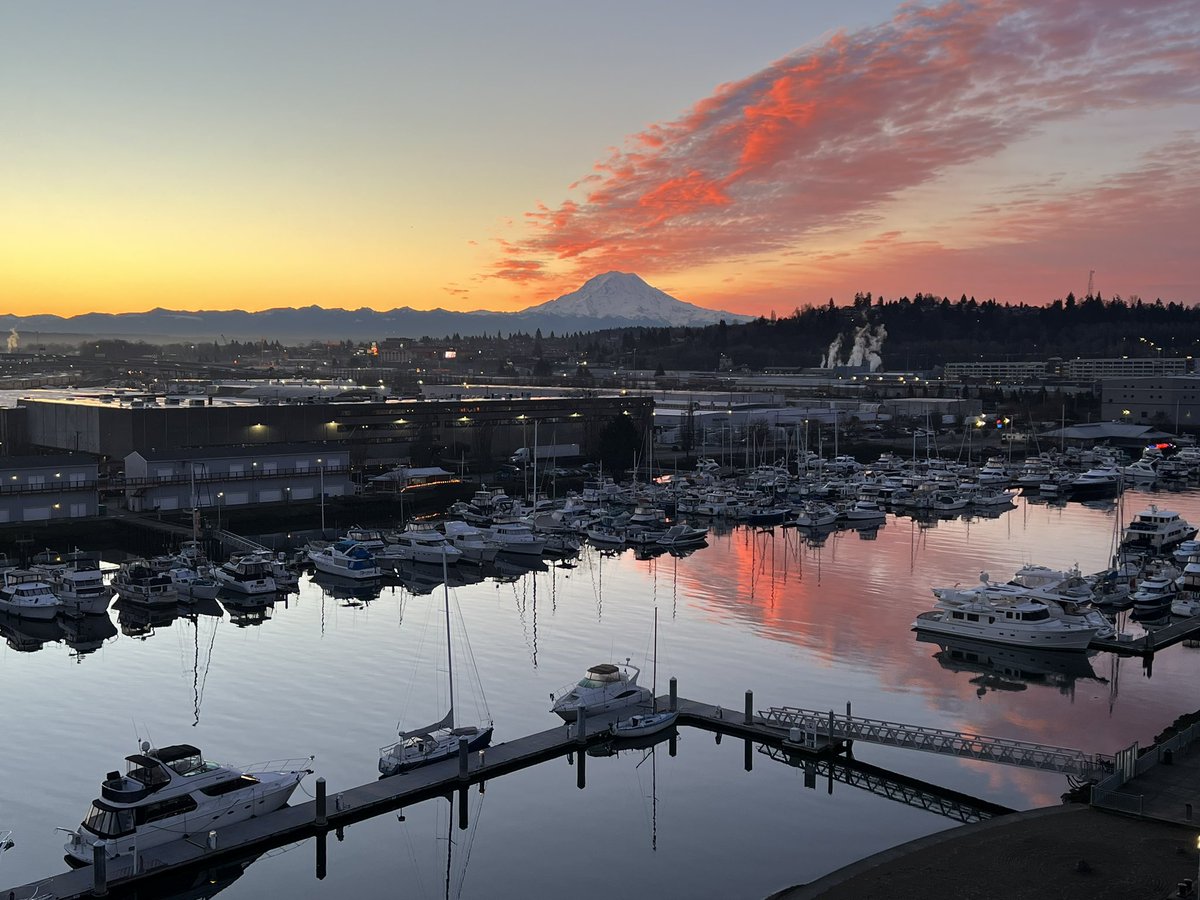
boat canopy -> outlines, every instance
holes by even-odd
[[[589,668],[585,677],[585,680],[610,683],[621,680],[621,673],[619,668],[613,664],[598,664]]]

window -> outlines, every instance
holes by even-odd
[[[121,810],[111,809],[98,803],[94,803],[82,824],[84,828],[101,838],[114,838],[134,832],[134,816],[132,810]]]
[[[252,787],[260,783],[258,779],[248,775],[243,775],[239,777],[221,782],[201,789],[205,795],[215,797],[224,795],[236,791]]]
[[[194,811],[198,807],[196,802],[189,794],[146,805],[136,809],[136,820],[139,825],[162,820]]]

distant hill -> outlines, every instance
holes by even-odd
[[[286,342],[335,339],[368,340],[391,336],[436,337],[458,333],[465,336],[526,331],[587,332],[632,326],[705,325],[720,321],[746,321],[748,317],[710,310],[680,301],[651,286],[636,275],[612,272],[592,278],[580,288],[555,300],[512,313],[487,311],[457,312],[444,309],[420,310],[404,307],[387,311],[331,309],[314,306],[274,309],[253,313],[241,311],[181,311],[157,309],[139,313],[90,313],[72,317],[0,315],[0,330],[16,329],[26,346],[35,338],[41,343],[83,334],[95,337],[115,337],[137,340],[213,340],[223,336],[229,340],[271,339]]]

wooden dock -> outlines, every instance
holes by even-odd
[[[451,797],[489,779],[575,752],[577,780],[581,789],[585,783],[587,747],[613,740],[610,730],[613,716],[587,719],[582,732],[571,722],[508,742],[498,743],[476,754],[464,754],[402,774],[327,793],[323,778],[316,781],[316,799],[262,816],[152,848],[138,854],[136,872],[132,856],[106,860],[105,882],[108,890],[118,893],[162,876],[188,869],[210,868],[337,829],[435,797]],[[747,692],[745,709],[739,710],[678,698],[674,701],[680,714],[676,724],[746,739],[746,767],[750,767],[754,744],[782,747],[788,731],[752,712],[752,694]],[[94,896],[96,873],[90,865],[0,893],[7,900],[27,900]],[[790,748],[789,752],[806,754],[815,759],[834,755],[843,749],[841,742],[824,742],[809,748]],[[674,729],[655,738],[674,741]],[[670,696],[659,699],[660,708],[669,708]]]
[[[1194,616],[1173,623],[1164,627],[1148,632],[1143,636],[1134,639],[1122,640],[1115,638],[1102,639],[1094,638],[1089,645],[1089,649],[1112,652],[1120,655],[1149,657],[1160,650],[1178,643],[1200,633],[1200,616]]]

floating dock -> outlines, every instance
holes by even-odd
[[[120,892],[173,872],[193,868],[209,868],[276,847],[321,835],[366,819],[436,797],[450,797],[459,790],[461,804],[465,804],[467,787],[547,760],[574,753],[579,787],[585,785],[587,748],[615,740],[611,735],[612,716],[587,718],[582,724],[568,723],[470,754],[463,748],[459,756],[328,795],[323,777],[316,780],[316,799],[262,816],[151,848],[137,855],[106,859],[102,865],[84,867],[0,893],[7,900],[91,897],[110,890]],[[673,694],[659,699],[660,708],[678,709],[677,724],[746,739],[746,766],[750,768],[754,743],[782,748],[788,730],[754,713],[752,692],[747,692],[745,707],[739,710],[679,698]],[[821,741],[809,747],[788,749],[820,760],[843,751],[844,742]],[[669,742],[673,754],[675,730],[653,737]]]
[[[1089,649],[1105,651],[1127,656],[1151,656],[1158,651],[1183,641],[1200,633],[1200,616],[1194,616],[1148,632],[1142,636],[1123,640],[1118,637],[1104,639],[1094,638],[1089,645]]]

